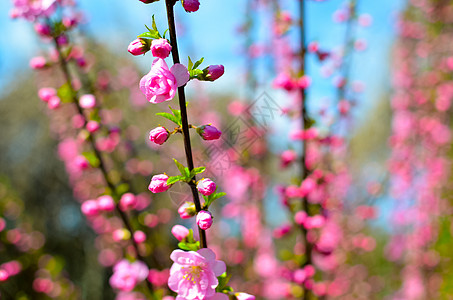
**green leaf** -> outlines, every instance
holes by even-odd
[[[186,176],[185,170],[186,168],[184,166],[175,159],[173,159],[182,176],[184,176],[185,179]]]
[[[167,185],[171,185],[179,181],[182,181],[186,178],[183,176],[172,176],[167,179]]]
[[[156,31],[158,32],[157,25],[156,24],[154,15],[152,15],[152,28]]]
[[[173,122],[178,125],[180,125],[180,120],[178,120],[178,118],[171,114],[170,113],[160,112],[161,113],[156,113],[156,115],[161,116]]]
[[[184,169],[184,173],[187,180],[189,180],[193,177],[191,177],[189,169],[187,167]]]
[[[75,94],[71,86],[67,83],[64,83],[57,91],[57,95],[61,100],[62,102],[66,103],[73,102],[75,99]]]
[[[168,29],[166,29],[163,34],[163,38],[166,39],[166,34],[168,31]]]
[[[203,71],[199,69],[193,69],[189,71],[190,77],[191,79],[198,78],[196,77],[203,74]]]
[[[177,124],[180,125],[182,124],[181,117],[181,111],[179,110],[172,109],[169,105],[169,107],[178,121]]]
[[[130,186],[128,185],[130,184],[124,183],[117,186],[117,190],[116,188],[118,194],[123,194],[129,191]]]
[[[197,69],[198,67],[198,65],[199,67],[204,60],[204,57],[203,57],[200,59],[194,64],[193,69]]]
[[[98,167],[100,163],[99,160],[96,155],[92,152],[84,152],[81,154],[85,157],[92,167],[96,168]]]
[[[193,66],[193,63],[189,55],[188,57],[188,69],[189,71],[192,70]]]
[[[178,243],[178,247],[183,250],[190,251],[195,251],[199,250],[199,243],[198,241],[194,243],[188,243],[182,242]]]
[[[226,194],[225,192],[221,192],[219,193],[214,193],[208,196],[203,196],[205,200],[204,206],[205,206],[207,210],[209,207],[213,202],[221,197],[225,196]]]
[[[212,199],[213,199],[212,201],[216,200],[226,195],[226,193],[225,192],[221,192],[219,193],[215,193],[211,195]]]
[[[157,39],[161,38],[158,32],[156,31],[148,31],[150,32],[146,32],[141,34],[137,36],[138,38],[153,39]]]
[[[218,277],[218,283],[219,281],[217,288],[216,287],[216,292],[220,292],[224,290],[226,288],[229,281],[231,277],[231,275],[228,275],[226,272],[224,273]]]
[[[190,173],[190,178],[192,178],[192,177],[205,171],[207,169],[204,167],[196,167],[198,168],[194,168]]]

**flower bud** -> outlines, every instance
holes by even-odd
[[[160,0],[138,0],[141,1],[142,3],[149,4]]]
[[[198,134],[205,140],[215,140],[220,138],[222,132],[213,126],[209,125],[205,125],[201,126],[196,129]]]
[[[36,32],[37,33],[41,36],[45,37],[50,36],[51,32],[51,29],[49,25],[40,23],[35,23],[34,28]]]
[[[1,269],[0,270],[0,282],[6,281],[9,277],[9,275],[5,270]]]
[[[145,240],[146,242],[146,234],[142,231],[139,230],[134,232],[133,237],[134,241],[139,244],[144,242]]]
[[[255,296],[245,293],[241,292],[240,293],[236,293],[235,296],[237,300],[255,300]]]
[[[53,88],[42,88],[38,91],[38,95],[40,99],[44,102],[48,102],[52,97],[57,95],[57,93],[55,89]]]
[[[85,170],[89,168],[90,166],[90,165],[87,159],[82,155],[79,155],[75,157],[74,162],[75,166],[79,169],[81,170]]]
[[[80,107],[87,109],[94,108],[96,105],[96,99],[94,95],[90,94],[85,94],[80,97],[79,100]]]
[[[172,228],[171,232],[174,236],[174,237],[180,241],[181,241],[186,238],[189,234],[189,229],[181,225],[176,225]]]
[[[181,0],[183,6],[187,13],[188,12],[194,12],[198,10],[200,5],[200,4],[198,0]]]
[[[52,110],[55,109],[59,108],[61,103],[61,101],[59,97],[58,96],[54,96],[50,98],[47,103],[48,104],[48,108]]]
[[[81,206],[81,210],[84,215],[89,216],[94,216],[98,214],[99,210],[97,202],[94,200],[88,200],[84,202],[83,202]]]
[[[103,195],[97,198],[97,205],[100,210],[105,211],[113,211],[115,208],[115,203],[112,197],[108,195]]]
[[[93,133],[99,130],[100,126],[100,124],[96,121],[91,120],[89,121],[88,121],[86,125],[86,129],[91,133]]]
[[[222,65],[210,65],[205,69],[207,72],[206,79],[210,81],[214,81],[219,78],[224,74],[224,66]]]
[[[169,133],[167,129],[163,127],[158,127],[150,131],[149,136],[149,140],[159,145],[161,145],[168,139],[169,135]]]
[[[138,38],[131,42],[128,47],[128,52],[135,56],[139,55],[144,54],[150,50],[150,47],[148,43],[145,39]]]
[[[290,164],[297,159],[297,155],[295,151],[291,150],[285,150],[281,155],[281,167],[284,168],[288,166]]]
[[[172,48],[167,39],[160,38],[162,39],[157,39],[152,41],[151,46],[151,51],[153,56],[159,58],[164,59],[168,57],[170,53]]]
[[[197,224],[201,229],[206,230],[210,228],[213,222],[212,218],[212,214],[208,211],[201,210],[197,215],[196,220]]]
[[[171,187],[167,185],[168,176],[164,174],[158,174],[160,175],[155,175],[153,176],[148,188],[152,193],[158,193],[167,191],[167,190]]]
[[[46,59],[44,57],[40,56],[36,57],[33,57],[30,61],[30,67],[35,70],[44,68],[47,64]]]
[[[190,202],[186,202],[180,206],[178,210],[178,212],[181,218],[183,219],[187,219],[192,217],[196,215],[196,209],[194,204]]]
[[[208,196],[215,192],[216,188],[216,183],[211,180],[207,178],[201,179],[203,180],[198,181],[197,188],[200,193],[205,196]]]
[[[131,193],[126,193],[124,194],[123,194],[120,200],[120,207],[122,211],[125,211],[134,208],[137,202],[136,199],[135,195]]]

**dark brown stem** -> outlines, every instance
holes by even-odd
[[[102,156],[100,152],[97,148],[95,138],[93,133],[88,134],[88,140],[92,149],[94,150],[95,155],[99,162],[99,168],[103,176],[104,180],[106,184],[112,192],[112,196],[116,201],[117,203],[115,207],[117,212],[120,216],[127,230],[132,234],[130,239],[134,248],[136,252],[137,259],[147,264],[148,270],[150,267],[148,264],[140,254],[138,245],[133,238],[134,231],[130,222],[126,214],[120,209],[119,204],[119,195],[117,192],[116,187],[110,179]],[[62,70],[65,80],[69,87],[72,91],[72,101],[76,107],[79,114],[83,117],[84,123],[84,127],[88,123],[83,110],[78,102],[78,98],[72,86],[72,81],[68,66],[66,61],[62,54],[61,48],[56,38],[52,39],[54,41],[55,48],[58,53],[60,66]],[[153,288],[150,282],[146,280],[147,285],[154,298]]]
[[[302,74],[305,75],[307,70],[306,69],[306,35],[305,12],[305,0],[300,0],[300,40],[301,38],[300,45],[301,49],[300,56],[300,69]],[[308,129],[311,125],[309,121],[307,109],[306,104],[307,94],[305,89],[300,89],[301,97],[301,116],[302,130]],[[305,266],[311,264],[312,258],[312,250],[313,246],[308,242],[307,235],[307,229],[303,226],[301,226],[302,235],[305,247],[305,254],[306,258],[303,264]],[[301,161],[301,173],[302,181],[306,179],[309,175],[309,171],[306,164],[306,157],[308,145],[308,141],[306,139],[303,143],[303,153]],[[302,209],[310,216],[309,205],[308,200],[306,196],[302,200]],[[304,289],[303,297],[302,299],[306,300],[310,299],[310,293],[309,289]]]
[[[182,131],[184,139],[184,145],[187,164],[190,172],[194,167],[191,144],[189,132],[189,126],[186,105],[184,85],[178,88],[179,107],[181,111]],[[169,27],[170,41],[172,48],[171,52],[174,64],[180,63],[177,41],[175,24],[174,9],[175,0],[166,0],[166,5],[168,25]],[[198,212],[202,210],[199,195],[194,182],[196,182],[196,177],[194,176],[192,181],[188,183],[191,189],[196,210]],[[207,248],[206,232],[199,227],[198,227],[200,239],[201,248]]]

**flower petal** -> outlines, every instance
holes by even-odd
[[[180,87],[187,83],[189,81],[190,77],[187,67],[181,64],[176,64],[172,66],[170,70],[176,79],[177,86]]]

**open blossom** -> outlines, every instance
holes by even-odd
[[[162,39],[156,39],[152,41],[151,46],[151,51],[153,56],[159,58],[164,59],[168,57],[170,53],[172,48],[170,44],[167,39],[166,39],[160,38]]]
[[[164,174],[158,174],[160,175],[155,175],[153,176],[148,188],[152,193],[157,193],[164,192],[170,188],[171,187],[167,185],[168,176]]]
[[[187,83],[190,78],[189,72],[185,66],[181,64],[175,64],[169,69],[165,61],[160,58],[156,58],[153,63],[150,72],[141,79],[139,85],[142,92],[150,103],[159,103],[172,100],[176,93],[177,88]]]
[[[205,196],[208,196],[215,192],[216,188],[216,183],[211,180],[207,178],[201,179],[203,180],[198,181],[197,188],[200,193]]]
[[[13,0],[13,6],[14,6],[12,10],[11,15],[15,17],[21,17],[31,21],[35,20],[38,17],[48,17],[55,11],[56,7],[56,0]]]
[[[143,262],[139,261],[132,263],[124,259],[119,262],[114,266],[113,270],[113,274],[109,281],[110,285],[114,288],[119,290],[128,292],[133,290],[136,285],[147,278],[149,271],[147,267]]]
[[[218,285],[217,277],[224,273],[226,270],[226,264],[222,261],[216,260],[215,254],[211,249],[203,248],[196,252],[192,251],[187,252],[180,250],[174,250],[170,256],[174,263],[170,270],[170,276],[168,280],[169,288],[178,294],[177,300],[195,300],[208,299],[216,295],[215,289]]]
[[[194,12],[198,10],[200,5],[199,0],[182,0],[182,4],[186,12]]]

